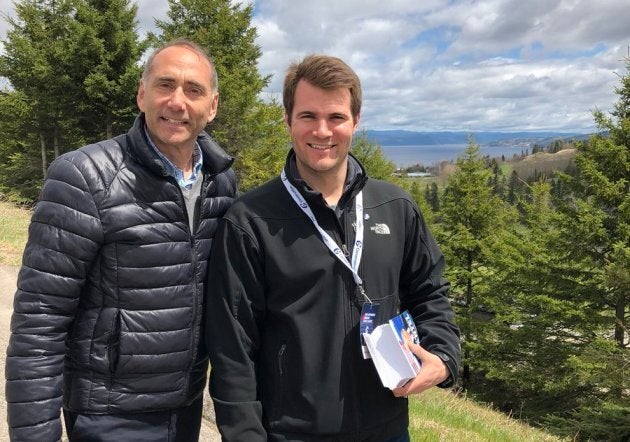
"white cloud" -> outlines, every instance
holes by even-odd
[[[271,45],[261,27],[259,43],[263,49],[260,70],[275,75],[269,90],[279,92],[284,70],[290,61],[309,52],[325,52],[344,58],[360,75],[364,90],[363,124],[370,128],[402,128],[416,130],[528,130],[547,129],[587,131],[593,129],[593,108],[609,109],[616,98],[614,91],[618,78],[613,72],[623,73],[625,67],[619,60],[625,56],[630,39],[630,29],[623,17],[630,17],[622,2],[614,1],[591,2],[570,0],[502,0],[439,2],[389,1],[386,9],[378,3],[356,0],[311,2],[307,4],[271,0],[260,2],[255,23],[275,23],[275,35],[282,35],[284,40]]]
[[[256,0],[254,23],[258,31],[258,42],[263,52],[258,64],[262,75],[274,75],[263,96],[277,96],[281,91],[284,72],[290,63],[309,53],[326,53],[343,58],[358,72],[364,89],[362,124],[370,129],[451,130],[549,130],[588,131],[593,129],[592,109],[608,110],[616,100],[614,89],[625,69],[622,59],[628,55],[630,11],[626,2],[617,0],[458,0],[446,2],[442,0],[388,0],[385,4],[380,0],[316,0],[308,2],[288,2],[284,0]],[[165,18],[168,2],[138,0],[140,29],[143,34],[154,28],[154,18]],[[11,0],[0,0],[0,10],[11,13]],[[0,21],[0,35],[6,35],[6,22]]]
[[[136,2],[139,6],[138,10],[139,34],[144,37],[149,31],[156,31],[155,24],[155,20],[159,19],[163,20],[167,19],[168,6],[168,2],[164,1],[159,1],[137,0]]]

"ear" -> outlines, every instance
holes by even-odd
[[[213,93],[213,94],[210,111],[208,118],[208,123],[209,123],[215,119],[218,110],[219,98],[219,92],[218,92]]]
[[[144,95],[145,91],[144,88],[144,84],[142,80],[139,80],[137,95],[136,100],[137,100],[137,104],[140,111],[144,112]]]
[[[354,120],[353,131],[354,132],[358,129],[360,121],[360,113],[359,113]]]
[[[286,128],[289,129],[290,129],[291,126],[289,117],[287,113],[285,112],[284,116],[284,120]]]

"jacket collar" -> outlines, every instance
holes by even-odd
[[[358,192],[362,190],[368,178],[367,173],[362,165],[356,157],[349,153],[348,158],[348,171],[346,177],[345,189],[339,201],[338,206],[343,208]],[[325,204],[321,193],[311,188],[300,176],[297,168],[295,151],[291,149],[288,154],[285,164],[285,172],[289,180],[303,195],[310,205],[316,202]]]
[[[145,130],[145,118],[144,113],[140,113],[126,136],[129,153],[136,161],[161,176],[168,177],[169,173],[162,161],[147,140]],[[234,159],[230,156],[203,130],[197,138],[197,142],[201,149],[203,158],[203,171],[207,174],[214,175],[226,171],[232,164]]]

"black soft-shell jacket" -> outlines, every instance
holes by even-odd
[[[210,269],[206,328],[212,368],[210,391],[214,401],[218,427],[226,441],[383,441],[404,433],[408,423],[407,399],[395,397],[381,382],[371,360],[362,359],[359,337],[359,319],[363,300],[350,271],[328,250],[309,219],[295,203],[278,177],[238,199],[223,219],[213,247]],[[422,345],[429,351],[447,356],[449,369],[454,377],[459,365],[459,334],[447,296],[448,284],[442,277],[444,260],[417,207],[408,194],[392,184],[367,178],[358,161],[350,157],[346,190],[338,203],[338,214],[326,205],[320,193],[309,190],[303,181],[296,179],[295,160],[291,151],[285,169],[289,179],[305,197],[321,226],[341,246],[351,252],[354,241],[355,195],[363,189],[364,225],[364,247],[359,271],[368,296],[379,305],[381,320],[388,320],[400,309],[408,309],[418,326]]]
[[[201,335],[207,261],[218,221],[232,203],[236,190],[235,176],[230,167],[232,159],[204,132],[197,139],[203,153],[203,183],[191,232],[183,195],[176,181],[168,176],[161,161],[145,139],[144,118],[140,115],[128,134],[62,155],[52,163],[32,219],[15,297],[6,367],[6,394],[11,440],[38,441],[60,440],[60,410],[62,406],[76,412],[100,414],[147,412],[186,406],[202,394],[207,372],[207,357]]]

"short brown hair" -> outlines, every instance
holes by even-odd
[[[212,78],[210,79],[213,91],[214,92],[218,92],[218,78],[215,65],[213,60],[201,46],[194,42],[185,38],[177,38],[160,46],[148,57],[141,77],[143,81],[146,81],[150,73],[153,66],[153,62],[157,54],[170,47],[182,46],[187,48],[198,54],[200,57],[208,62],[211,68],[211,72]]]
[[[291,121],[291,115],[293,110],[295,99],[295,91],[300,80],[304,80],[316,87],[329,90],[330,89],[345,88],[349,89],[351,97],[351,112],[355,121],[361,111],[362,95],[360,81],[356,74],[345,62],[338,58],[330,56],[313,54],[305,57],[302,61],[291,64],[288,69],[285,78],[283,92],[283,103],[289,124]]]

